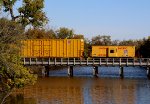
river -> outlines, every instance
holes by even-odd
[[[143,69],[145,68],[133,67],[127,67],[124,69],[124,73],[125,77],[124,79],[119,78],[119,68],[117,67],[99,67],[99,73],[97,78],[92,76],[92,67],[75,67],[74,70],[74,76],[75,77],[71,78],[67,76],[67,71],[65,68],[62,70],[54,70],[49,72],[50,76],[46,78],[39,78],[36,84],[32,86],[28,86],[23,89],[17,90],[9,97],[7,104],[150,104],[150,80],[147,79],[146,74],[146,70]]]

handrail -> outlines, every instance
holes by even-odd
[[[98,58],[84,59],[68,58],[23,58],[23,64],[26,65],[56,65],[54,66],[59,65],[84,65],[88,66],[90,65],[105,66],[150,66],[150,58]]]

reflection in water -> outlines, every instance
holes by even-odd
[[[137,79],[139,80],[133,79],[127,79],[123,80],[119,79],[101,78],[82,78],[78,77],[78,78],[58,77],[53,77],[49,78],[45,78],[39,79],[37,84],[36,85],[24,88],[22,91],[18,90],[13,94],[18,96],[11,98],[11,102],[10,104],[13,102],[13,104],[23,104],[21,103],[28,104],[137,104],[137,102],[140,104],[148,104],[150,100],[150,87],[148,87],[150,84],[149,80],[143,79]],[[22,93],[21,94],[23,95],[17,95],[18,94]]]
[[[139,77],[134,79],[128,78],[123,79],[115,78],[118,74],[117,73],[115,77],[111,77],[110,78],[104,77],[108,74],[104,73],[104,74],[100,73],[99,78],[95,78],[90,75],[92,71],[84,71],[86,70],[82,71],[81,69],[80,76],[82,72],[83,73],[87,72],[87,77],[83,77],[77,76],[73,78],[70,78],[66,76],[56,77],[43,78],[39,78],[37,83],[33,86],[29,86],[21,90],[16,90],[10,98],[10,99],[7,104],[149,104],[150,100],[150,81],[145,78],[145,76],[143,77],[144,74],[136,74],[135,72],[135,75],[140,75],[140,79]],[[101,72],[105,72],[103,71],[109,72],[110,70],[105,69],[107,70],[101,70]],[[127,70],[126,73],[130,73],[133,70]],[[116,73],[119,72],[115,70],[115,71],[111,73]],[[137,73],[141,72],[139,69]],[[62,73],[64,73],[63,70]],[[77,75],[77,73],[74,74]]]
[[[135,97],[134,95],[136,87],[135,88],[136,81],[135,83],[132,79],[132,81],[129,80],[127,83],[127,81],[115,79],[112,80],[108,79],[110,80],[101,81],[97,84],[93,85],[95,86],[90,89],[92,89],[91,92],[93,100],[91,101],[95,104],[113,104],[111,103],[116,104],[135,104],[134,99],[135,101]],[[102,85],[99,85],[100,84]]]

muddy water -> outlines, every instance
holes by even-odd
[[[77,71],[77,69],[74,73],[75,77],[71,78],[67,77],[66,72],[68,71],[64,70],[66,69],[59,71],[58,70],[50,72],[50,77],[46,78],[39,78],[37,82],[34,86],[29,86],[25,88],[18,91],[15,91],[7,103],[8,104],[150,104],[150,80],[147,79],[145,70],[138,68],[134,68],[134,70],[131,69],[133,68],[126,68],[125,72],[125,76],[126,75],[124,79],[120,79],[118,73],[118,69],[116,69],[112,68],[110,72],[110,68],[106,68],[100,69],[101,73],[99,73],[98,78],[94,78],[91,73],[92,72],[90,67],[85,67]]]

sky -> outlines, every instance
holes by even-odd
[[[45,6],[44,10],[49,20],[49,26],[55,29],[59,28],[60,27],[66,27],[72,29],[73,29],[76,34],[83,34],[87,38],[91,38],[97,35],[110,35],[113,40],[118,39],[118,40],[137,39],[141,39],[150,35],[150,0],[45,0]]]
[[[50,28],[57,29],[61,27],[65,27],[71,29],[73,29],[76,34],[83,34],[84,36],[85,37],[90,39],[95,36],[100,35],[110,35],[113,41],[114,40],[119,40],[138,39],[142,39],[146,37],[150,36],[150,0],[45,0],[45,6],[43,10],[46,14],[49,20],[48,27]]]

